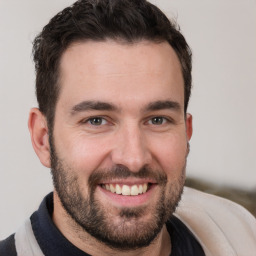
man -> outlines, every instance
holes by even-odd
[[[247,211],[231,202],[190,189],[184,187],[186,161],[189,150],[189,141],[192,135],[192,116],[186,112],[191,91],[191,52],[183,36],[158,8],[145,1],[127,0],[81,0],[56,15],[35,39],[33,51],[36,68],[36,89],[39,109],[33,108],[30,113],[29,126],[33,146],[42,164],[51,169],[55,191],[45,198],[39,208],[16,233],[0,243],[0,255],[62,255],[157,255],[187,256],[216,255],[256,255],[256,221]]]

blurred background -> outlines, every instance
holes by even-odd
[[[229,198],[243,205],[256,216],[256,65],[256,0],[154,0],[152,2],[165,11],[168,17],[176,20],[193,51],[193,88],[191,101],[189,107],[189,112],[193,114],[194,132],[190,145],[191,149],[188,159],[187,174],[187,185],[215,194]],[[52,190],[50,171],[41,165],[32,148],[27,127],[28,114],[31,107],[37,106],[34,90],[35,75],[31,56],[32,42],[35,36],[49,20],[53,15],[74,2],[70,0],[0,0],[0,114],[1,118],[0,133],[0,199],[1,203],[0,214],[0,240],[14,232],[20,224],[36,210],[43,197]]]

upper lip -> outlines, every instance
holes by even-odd
[[[142,178],[144,179],[132,178],[128,178],[126,179],[115,179],[105,180],[98,183],[101,184],[123,184],[130,185],[141,184],[148,183],[154,184],[158,183],[154,180],[152,179],[148,179]]]

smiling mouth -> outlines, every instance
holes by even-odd
[[[110,183],[108,184],[101,184],[101,187],[106,190],[112,193],[120,195],[129,196],[135,196],[143,194],[147,192],[150,188],[152,184],[150,183],[146,183],[130,185],[124,184],[114,184]]]

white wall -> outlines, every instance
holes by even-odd
[[[153,2],[165,10],[169,17],[176,17],[193,51],[194,57],[194,65],[193,69],[194,87],[189,111],[194,115],[194,133],[191,143],[191,151],[188,163],[188,174],[216,182],[250,188],[256,188],[256,54],[256,0],[250,0],[158,0]],[[36,104],[34,93],[34,69],[31,56],[31,43],[34,37],[56,12],[74,1],[68,0],[0,0],[0,114],[1,118],[0,133],[0,200],[1,204],[0,213],[0,239],[14,232],[19,224],[35,210],[45,194],[52,190],[51,179],[48,169],[42,167],[32,148],[27,127],[28,110]]]

